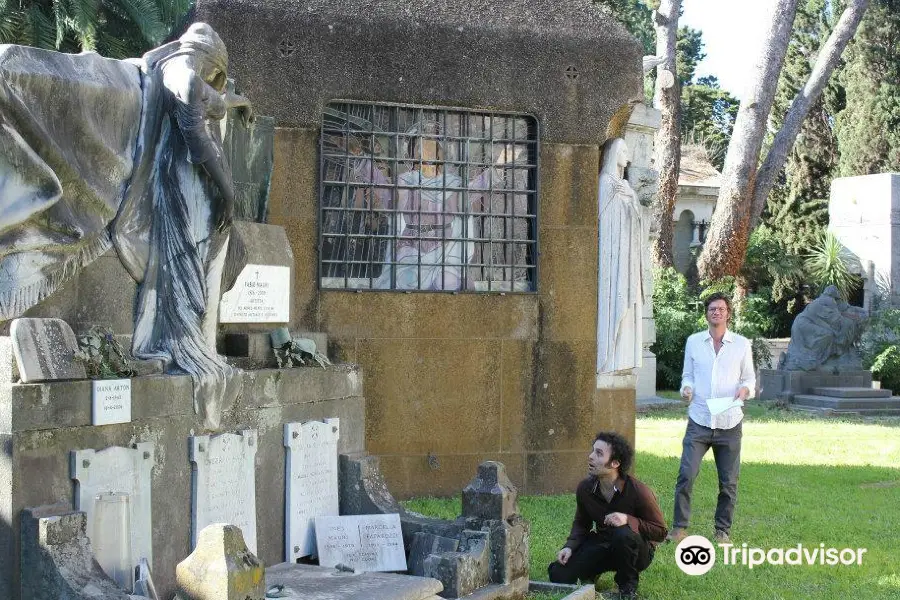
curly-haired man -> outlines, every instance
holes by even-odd
[[[627,440],[617,433],[601,432],[595,438],[588,460],[588,477],[579,484],[576,493],[576,510],[570,534],[556,561],[548,567],[550,581],[558,583],[574,583],[579,579],[592,582],[602,572],[614,571],[621,598],[633,597],[636,593],[640,572],[648,567],[653,558],[655,546],[665,538],[667,532],[665,523],[654,493],[644,484],[626,473],[633,463],[634,452]]]

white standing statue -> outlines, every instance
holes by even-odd
[[[634,191],[624,177],[624,170],[628,163],[628,149],[623,139],[616,138],[605,144],[599,180],[599,232],[598,279],[597,372],[602,374],[638,368],[642,365],[642,308],[644,301],[642,251],[643,234],[642,209]]]

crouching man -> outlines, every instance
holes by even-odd
[[[634,452],[627,440],[618,434],[610,432],[602,432],[597,434],[588,458],[588,477],[577,487],[575,516],[567,542],[548,569],[550,582],[561,583],[592,582],[601,573],[614,571],[621,598],[635,597],[640,573],[650,565],[656,545],[665,539],[668,530],[654,494],[646,485],[627,474],[633,462]]]

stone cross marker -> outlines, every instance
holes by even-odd
[[[236,434],[227,433],[211,436],[192,436],[190,443],[190,459],[193,464],[192,523],[192,547],[196,546],[199,532],[209,525],[215,523],[225,523],[240,527],[248,548],[255,554],[257,550],[256,519],[255,460],[257,448],[257,434],[255,430],[244,430]]]
[[[87,531],[92,532],[94,513],[94,499],[97,494],[113,492],[128,494],[131,512],[131,555],[135,567],[143,557],[152,565],[152,518],[151,473],[154,463],[154,446],[152,442],[137,443],[135,448],[113,447],[98,451],[91,449],[71,451],[70,477],[75,481],[75,509],[87,514]]]
[[[320,566],[331,567],[341,564],[351,566],[357,571],[404,571],[407,567],[399,514],[389,514],[317,517],[315,521],[317,546]]]
[[[77,340],[70,326],[64,320],[53,318],[21,318],[13,320],[10,328],[13,350],[16,360],[21,381],[25,383],[65,379],[83,379],[87,377],[84,365],[75,361],[73,357],[78,348]]]
[[[315,518],[321,516],[335,516],[339,514],[338,473],[338,462],[337,447],[339,436],[339,419],[334,418],[321,421],[285,424],[284,443],[287,449],[285,518],[286,528],[286,561],[294,562],[301,557],[316,554]]]

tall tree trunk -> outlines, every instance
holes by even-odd
[[[759,170],[753,192],[750,227],[751,231],[757,226],[777,176],[782,169],[804,121],[810,110],[821,95],[839,61],[846,46],[855,33],[869,4],[869,0],[850,0],[834,29],[820,50],[813,69],[806,84],[793,101],[766,157]]]
[[[673,245],[674,233],[673,212],[677,193],[680,162],[680,121],[681,117],[680,88],[676,74],[676,44],[681,0],[662,0],[659,8],[654,14],[656,37],[656,56],[666,56],[665,61],[658,66],[654,99],[654,107],[661,111],[661,125],[655,137],[655,162],[659,170],[659,186],[653,217],[659,224],[659,235],[654,244],[652,256],[655,265],[663,267],[673,267]],[[674,84],[664,88],[664,78],[660,74],[666,70],[674,76]]]
[[[759,158],[779,78],[783,65],[799,0],[777,0],[773,12],[771,24],[764,41],[761,55],[741,102],[725,161],[722,184],[710,228],[698,264],[701,277],[706,280],[715,280],[727,275],[736,275],[742,266],[749,236],[750,211]]]

